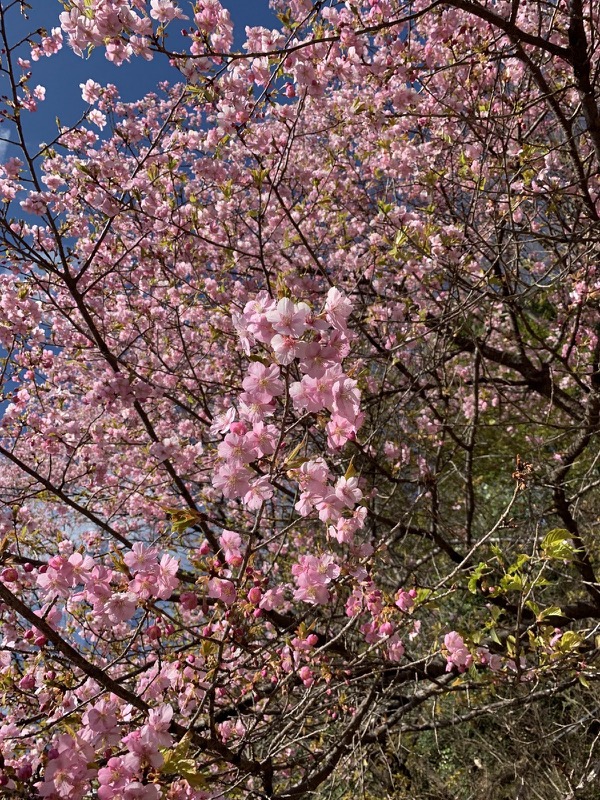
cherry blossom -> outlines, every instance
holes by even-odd
[[[0,167],[2,269],[0,273],[0,475],[0,664],[4,681],[0,741],[0,786],[12,796],[72,800],[215,800],[219,797],[402,792],[406,787],[383,787],[373,767],[401,736],[411,753],[494,710],[508,730],[517,685],[521,715],[550,695],[583,705],[589,701],[599,602],[595,521],[600,276],[597,265],[600,139],[596,105],[599,17],[594,3],[550,4],[349,0],[344,4],[275,0],[272,26],[235,30],[226,1],[66,0],[53,29],[25,32],[17,3],[2,11],[5,155]],[[38,147],[39,110],[51,101],[42,64],[65,46],[82,56],[97,50],[116,66],[155,58],[167,72],[147,96],[119,92],[126,74],[102,85],[83,72],[73,78],[87,109],[60,122]],[[556,784],[586,776],[570,763],[552,773]],[[481,770],[459,770],[466,794],[480,796],[472,783]],[[582,751],[593,747],[581,722]]]

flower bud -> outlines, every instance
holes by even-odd
[[[5,583],[12,583],[17,581],[19,576],[16,568],[12,567],[6,567],[0,574],[0,580]]]
[[[161,634],[161,628],[155,624],[148,627],[146,632],[148,637],[151,641],[158,640]]]

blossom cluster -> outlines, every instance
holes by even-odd
[[[131,620],[141,602],[153,598],[161,600],[168,599],[179,584],[177,559],[165,553],[160,559],[158,550],[138,541],[124,557],[124,563],[129,568],[130,579],[124,581],[123,574],[96,563],[91,557],[75,552],[68,556],[62,555],[52,556],[43,570],[38,570],[37,583],[47,601],[60,597],[75,602],[85,601],[91,605],[96,624],[106,628]],[[76,587],[83,587],[79,593],[72,593]]]

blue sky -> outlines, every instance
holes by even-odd
[[[86,108],[81,96],[80,84],[91,78],[102,84],[113,83],[118,87],[122,98],[127,101],[136,100],[155,88],[158,81],[166,80],[177,81],[178,73],[161,58],[156,58],[151,63],[139,58],[133,59],[131,63],[116,67],[106,60],[102,51],[94,51],[89,59],[78,58],[65,43],[62,51],[53,57],[32,64],[33,72],[31,85],[42,84],[46,89],[46,100],[38,105],[38,112],[25,114],[24,122],[27,137],[32,145],[51,140],[56,133],[56,117],[63,125],[75,122]],[[6,26],[12,41],[40,27],[50,29],[57,26],[62,4],[56,0],[30,0],[29,22],[21,19],[17,9],[13,9],[6,17]],[[224,6],[229,9],[235,26],[236,46],[240,46],[244,39],[245,25],[262,25],[269,28],[277,27],[277,21],[269,9],[268,0],[222,0]],[[191,4],[182,0],[181,6],[186,14]],[[0,145],[0,157],[5,155],[6,148]],[[2,85],[0,93],[5,94],[6,88]]]

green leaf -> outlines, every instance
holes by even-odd
[[[557,559],[567,561],[571,561],[576,558],[577,550],[572,542],[570,533],[564,529],[557,528],[548,532],[541,543],[541,550],[543,555],[549,559]]]
[[[584,636],[574,631],[566,631],[561,637],[557,644],[557,650],[561,653],[566,654],[578,649],[584,640]]]
[[[484,575],[489,574],[490,570],[488,565],[484,562],[480,562],[477,567],[475,567],[469,578],[468,583],[468,590],[475,595],[478,591],[478,582]]]
[[[562,611],[560,607],[556,606],[550,606],[537,614],[537,621],[539,622],[546,618],[550,616],[562,616]]]
[[[519,575],[513,575],[507,574],[502,578],[500,582],[500,586],[503,591],[509,591],[513,590],[518,591],[522,590],[523,586],[523,578]]]
[[[495,628],[493,628],[489,631],[489,635],[490,639],[498,645],[502,645],[502,643]]]
[[[306,435],[303,440],[289,453],[284,463],[288,469],[291,468],[294,461],[300,452],[306,444],[307,439]]]
[[[354,457],[352,457],[349,464],[344,476],[346,480],[348,480],[357,475],[357,471],[354,466]]]
[[[536,617],[537,618],[540,612],[539,606],[532,600],[527,600],[525,604],[525,606],[531,610]]]
[[[164,760],[164,762],[160,770],[164,775],[175,775],[183,778],[194,788],[202,788],[206,785],[206,781],[203,775],[197,771],[195,760],[187,757],[191,738],[186,735],[174,748],[161,750]]]
[[[187,529],[193,526],[203,518],[202,514],[191,509],[181,509],[170,507],[163,507],[163,510],[171,517],[171,529],[176,534],[181,534]]]
[[[507,570],[509,574],[514,574],[519,572],[525,563],[529,560],[529,556],[526,554],[520,554],[515,562],[509,566],[508,570]]]
[[[496,545],[491,545],[491,549],[490,547],[492,553],[499,561],[502,565],[504,562],[504,558],[502,550]]]

